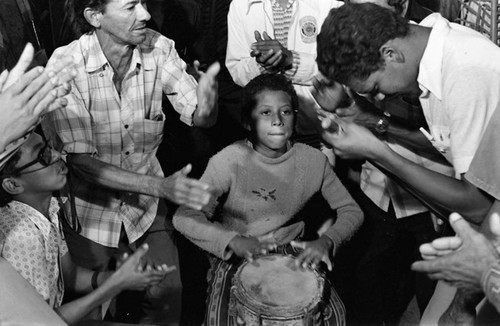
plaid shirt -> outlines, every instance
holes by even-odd
[[[50,60],[49,64],[71,54],[76,57],[77,76],[72,84],[72,92],[67,96],[68,104],[64,110],[57,110],[47,115],[44,121],[44,130],[49,138],[67,153],[87,153],[104,162],[123,169],[146,175],[164,176],[155,154],[162,139],[165,116],[162,111],[162,93],[165,93],[183,122],[190,125],[197,104],[195,79],[186,73],[186,64],[179,58],[172,41],[148,29],[146,41],[134,49],[129,70],[123,79],[121,94],[118,94],[113,82],[114,71],[103,53],[95,33],[83,35],[80,39],[56,50]],[[134,193],[114,191],[96,186],[84,180],[80,176],[73,175],[71,181],[72,194],[75,199],[76,214],[81,224],[83,236],[104,246],[118,247],[121,229],[123,225],[129,241],[133,242],[143,235],[151,225],[157,212],[158,198]]]
[[[389,207],[389,203],[392,202],[395,212],[396,218],[402,218],[428,211],[427,207],[423,205],[420,201],[389,178],[382,172],[370,163],[366,162],[362,167],[361,178],[361,189],[378,207],[387,212]],[[388,143],[389,147],[399,154],[407,159],[416,163],[428,169],[453,177],[455,172],[452,167],[448,165],[430,160],[395,143]]]

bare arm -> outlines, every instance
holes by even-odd
[[[148,250],[147,246],[142,246],[131,256],[124,262],[118,270],[114,272],[100,273],[101,278],[98,281],[98,288],[92,291],[91,284],[91,277],[93,272],[73,265],[68,253],[63,258],[63,270],[65,278],[69,271],[64,271],[68,267],[72,269],[69,275],[74,274],[70,280],[73,284],[75,290],[83,290],[90,293],[78,299],[68,303],[56,309],[56,311],[67,323],[72,324],[78,321],[92,310],[115,296],[125,289],[139,290],[153,284],[159,283],[167,273],[174,270],[176,266],[170,267],[163,265],[155,269],[149,269],[143,270],[141,260],[141,258]]]
[[[68,162],[79,176],[89,182],[107,188],[120,191],[125,191],[153,196],[167,199],[177,204],[187,206],[199,210],[209,203],[211,196],[208,185],[195,179],[188,178],[187,176],[191,169],[190,165],[175,173],[165,178],[154,176],[143,175],[117,167],[94,158],[87,154],[70,154],[68,157]]]
[[[367,129],[356,124],[343,121],[339,118],[331,117],[341,128],[340,132],[328,132],[329,125],[331,119],[323,119],[323,126],[325,130],[323,134],[324,139],[335,147],[336,154],[346,158],[366,158],[384,169],[389,171],[417,192],[430,203],[435,203],[445,209],[458,212],[471,221],[478,223],[482,221],[492,203],[488,197],[472,185],[463,179],[459,180],[427,169],[406,159],[395,152],[386,144],[375,136]]]

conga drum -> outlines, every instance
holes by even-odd
[[[323,303],[324,289],[324,279],[317,271],[309,269],[302,269],[295,266],[295,257],[276,254],[272,254],[265,256],[260,256],[252,262],[244,262],[238,269],[233,279],[231,290],[229,312],[231,325],[245,325],[249,326],[260,325],[306,326],[313,325],[322,325],[324,320],[332,313],[327,311],[329,307]]]

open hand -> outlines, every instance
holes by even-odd
[[[450,223],[452,227],[461,241],[450,238],[422,245],[421,250],[422,254],[427,256],[428,260],[413,263],[412,268],[415,271],[427,273],[431,279],[443,280],[458,287],[471,290],[480,290],[481,286],[480,281],[483,274],[489,267],[493,263],[499,259],[500,255],[495,247],[494,243],[481,233],[475,230],[457,213],[450,214]],[[492,214],[490,219],[491,231],[500,240],[500,217],[497,212]]]
[[[196,210],[201,210],[207,207],[207,206],[213,198],[209,185],[196,179],[189,178],[188,175],[191,171],[192,167],[190,163],[183,168],[175,173],[165,178],[164,179],[162,191],[163,193],[161,197],[165,198],[177,204],[186,206]]]
[[[303,251],[296,259],[296,265],[305,268],[309,266],[314,269],[318,266],[320,262],[324,262],[326,265],[329,271],[332,271],[333,265],[329,257],[331,251],[333,247],[333,241],[326,236],[322,236],[316,240],[308,242],[296,241],[291,242],[292,247],[303,249]]]
[[[197,98],[198,102],[194,117],[194,122],[196,126],[207,127],[211,126],[216,123],[218,112],[218,107],[217,103],[218,99],[218,85],[217,76],[220,70],[220,64],[216,62],[209,66],[206,72],[199,71],[200,62],[194,61],[194,67],[196,72],[199,76],[197,90]]]
[[[246,237],[238,235],[233,238],[230,242],[228,246],[234,253],[236,256],[247,259],[249,261],[253,261],[253,256],[261,254],[267,254],[271,250],[276,249],[276,244],[268,242],[261,242],[255,237]]]
[[[291,51],[286,48],[278,41],[272,38],[264,31],[262,35],[257,31],[254,32],[256,42],[252,43],[250,55],[256,58],[257,63],[259,64],[269,72],[274,72],[280,70],[280,68],[291,66],[293,62],[293,56]]]
[[[119,268],[111,275],[110,280],[117,282],[122,290],[126,289],[133,290],[142,290],[152,285],[159,284],[166,274],[175,270],[176,266],[168,266],[165,264],[153,267],[149,265],[144,266],[142,259],[145,254],[148,250],[148,245],[144,244],[135,251],[131,256],[126,258],[121,264]]]

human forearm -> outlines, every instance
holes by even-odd
[[[153,196],[160,197],[160,185],[162,178],[140,174],[117,167],[94,158],[87,154],[72,154],[68,156],[68,162],[74,170],[83,180],[96,185],[118,191],[125,191],[144,194]]]
[[[415,191],[428,203],[434,203],[450,212],[458,212],[471,222],[480,223],[486,215],[492,203],[490,199],[479,190],[464,179],[460,180],[425,168],[411,161],[406,159],[393,151],[387,146],[385,146],[382,153],[371,158],[372,162],[393,174],[398,179],[400,179],[405,187]]]
[[[118,282],[114,281],[110,282],[105,282],[95,290],[84,296],[78,299],[65,304],[55,310],[68,324],[73,324],[77,322],[96,307],[111,299],[122,291],[122,288]]]

